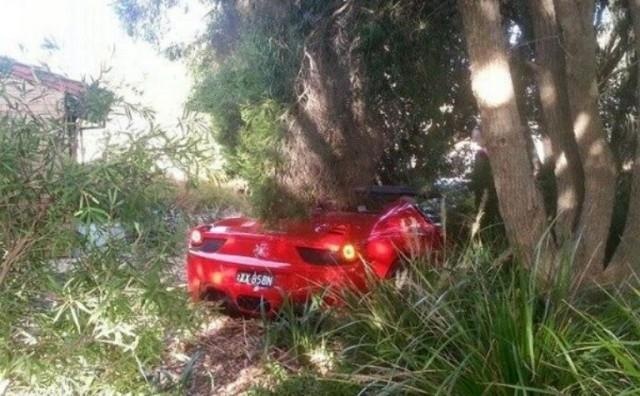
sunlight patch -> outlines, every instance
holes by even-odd
[[[568,210],[573,209],[577,200],[576,196],[572,190],[564,190],[560,195],[558,199],[558,214]]]
[[[557,94],[555,88],[551,82],[547,81],[547,82],[543,84],[539,87],[540,93],[540,97],[542,102],[550,105],[555,105],[557,101]]]
[[[503,60],[497,60],[479,68],[473,75],[472,88],[479,100],[489,107],[496,108],[501,106],[514,98],[514,92],[509,67],[507,62]]]
[[[325,375],[331,370],[335,367],[335,357],[333,353],[327,349],[325,345],[322,345],[312,350],[308,355],[309,360],[321,375]]]
[[[574,124],[574,131],[577,139],[579,144],[584,137],[584,136],[591,120],[591,117],[585,112],[581,112],[576,118]]]

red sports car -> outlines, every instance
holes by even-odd
[[[266,227],[258,221],[243,217],[223,219],[212,224],[200,225],[191,231],[187,259],[188,288],[194,299],[221,300],[227,307],[242,313],[254,314],[262,312],[273,315],[278,309],[286,297],[295,302],[305,302],[312,294],[328,290],[336,291],[354,287],[361,290],[366,288],[367,273],[383,278],[392,276],[404,255],[424,254],[439,249],[442,243],[441,229],[436,219],[416,204],[415,199],[406,196],[415,195],[409,189],[393,187],[377,187],[367,189],[368,206],[361,205],[352,212],[318,210],[310,219],[282,221],[277,227]]]

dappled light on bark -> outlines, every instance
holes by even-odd
[[[598,108],[598,98],[596,56],[596,43],[593,22],[594,1],[587,1],[580,4],[557,0],[555,3],[565,51],[567,84],[570,113],[573,120],[573,130],[584,172],[585,197],[576,231],[577,254],[575,274],[586,274],[580,279],[589,280],[604,270],[605,248],[611,222],[615,197],[616,173],[613,157],[604,133],[602,120]]]
[[[586,137],[587,131],[590,126],[591,119],[590,115],[583,111],[576,116],[575,117],[574,126],[573,126],[577,141],[579,144],[583,144]]]
[[[638,118],[631,123],[630,127],[634,134],[636,144],[632,167],[630,173],[632,178],[626,224],[621,236],[620,243],[617,248],[606,271],[600,280],[604,283],[615,282],[619,283],[627,281],[634,276],[640,276],[640,129],[638,125]],[[635,38],[635,48],[636,56],[640,55],[640,0],[630,0],[629,5]],[[636,88],[636,109],[640,112],[640,79]],[[640,65],[636,65],[637,73],[640,73]],[[637,112],[636,117],[640,116]]]
[[[501,27],[498,0],[475,1],[471,0],[458,0],[458,7],[462,15],[470,62],[472,84],[482,119],[483,138],[488,152],[500,209],[510,243],[525,263],[532,265],[537,244],[542,240],[546,226],[546,217],[542,196],[535,183],[532,164],[529,160],[528,148],[522,120],[515,100],[505,41]]]
[[[484,64],[478,67],[478,70],[474,72],[474,77],[472,83],[473,90],[479,101],[489,107],[495,108],[501,106],[514,99],[513,85],[511,82],[511,75],[509,69],[509,64],[503,61],[496,60],[488,64]]]
[[[555,219],[554,231],[559,242],[567,241],[573,232],[584,194],[582,170],[571,127],[564,63],[564,52],[560,44],[559,32],[553,0],[528,0],[528,8],[532,16],[535,39],[535,62],[534,71],[537,82],[541,108],[541,125],[543,133],[547,135],[551,144],[550,159],[553,165],[557,195],[556,203]]]

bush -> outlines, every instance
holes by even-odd
[[[187,294],[180,288],[175,288],[175,282],[167,271],[171,264],[172,257],[151,252],[134,254],[125,245],[112,245],[106,249],[92,252],[72,263],[63,274],[52,270],[40,270],[25,284],[18,284],[25,279],[16,278],[0,292],[0,303],[4,314],[0,322],[3,334],[0,338],[0,376],[10,379],[10,389],[15,392],[39,393],[46,394],[54,393],[121,392],[149,392],[153,389],[152,374],[166,350],[165,339],[169,334],[187,336],[196,322],[193,318],[198,312],[188,308]]]
[[[234,22],[242,25],[241,33],[235,38],[232,50],[224,55],[215,57],[216,67],[211,67],[210,59],[205,57],[196,71],[196,81],[189,105],[194,109],[210,115],[215,139],[221,147],[225,162],[225,171],[229,176],[241,178],[247,183],[252,203],[257,215],[274,219],[273,210],[278,209],[278,215],[292,215],[285,210],[280,210],[282,202],[286,202],[279,191],[273,191],[275,173],[282,171],[282,160],[280,151],[284,137],[284,117],[296,100],[295,81],[299,72],[303,45],[303,30],[307,28],[306,23],[291,7],[286,6],[288,16],[287,23],[268,14],[262,14],[257,18],[242,17]],[[223,19],[212,21],[211,30],[223,30],[227,21]]]
[[[173,136],[154,126],[136,132],[126,131],[114,137],[101,158],[88,164],[78,164],[69,155],[68,132],[64,124],[48,117],[18,113],[0,118],[0,313],[0,394],[7,380],[10,392],[32,394],[155,393],[166,388],[156,383],[154,372],[167,352],[167,339],[174,336],[189,337],[200,311],[190,308],[187,296],[174,273],[177,263],[181,271],[182,251],[191,208],[209,208],[225,195],[223,206],[233,205],[229,192],[200,195],[192,189],[189,196],[197,204],[185,206],[182,186],[167,177],[166,166],[174,165],[189,173],[192,165],[204,161],[197,131],[185,129],[186,136]]]

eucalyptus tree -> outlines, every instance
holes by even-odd
[[[548,222],[540,189],[532,175],[532,168],[522,136],[524,121],[518,111],[513,85],[499,1],[489,0],[474,1],[460,0],[458,4],[464,22],[471,67],[471,80],[487,137],[489,153],[502,213],[511,243],[525,262],[531,265],[540,251],[538,241],[551,240],[543,249],[548,257],[545,263],[551,264],[559,246],[568,244],[576,250],[572,270],[578,283],[585,281],[610,281],[623,278],[638,268],[638,255],[631,254],[638,241],[638,180],[640,176],[637,157],[633,163],[634,172],[625,231],[612,260],[607,263],[606,251],[616,198],[617,172],[616,162],[600,110],[600,90],[603,84],[599,79],[599,50],[594,23],[598,18],[594,1],[529,1],[535,34],[535,67],[544,123],[552,142],[556,182],[559,186],[557,199],[558,223]],[[542,265],[543,276],[555,275],[558,267]],[[545,237],[550,229],[555,238]]]
[[[183,47],[172,47],[170,53],[188,58],[193,66],[195,85],[191,102],[193,108],[211,115],[213,132],[222,147],[228,172],[247,181],[252,195],[262,214],[290,214],[297,207],[307,207],[315,201],[331,201],[340,207],[349,205],[354,187],[374,183],[405,183],[423,186],[445,172],[449,165],[446,154],[458,137],[465,133],[475,110],[464,75],[465,61],[461,31],[455,10],[437,1],[305,1],[288,2],[258,1],[212,1],[205,34]],[[121,17],[132,33],[145,37],[155,37],[160,29],[153,23],[163,19],[158,9],[182,4],[157,0],[150,6],[144,2],[124,1],[116,2]]]

